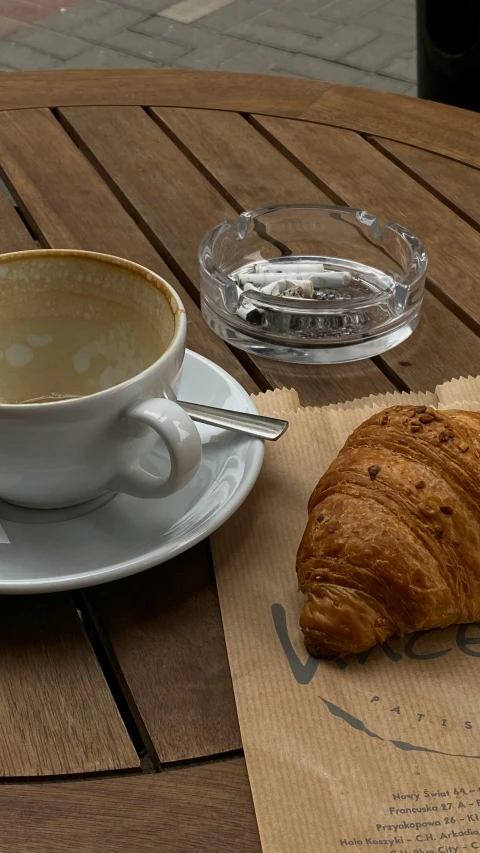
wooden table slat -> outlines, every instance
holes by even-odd
[[[480,170],[444,156],[409,145],[388,140],[372,137],[379,149],[391,156],[403,167],[430,189],[434,191],[443,199],[447,199],[460,214],[476,225],[480,225]]]
[[[241,743],[216,589],[212,577],[209,546],[205,541],[167,564],[116,583],[93,588],[86,591],[86,598],[92,610],[92,616],[114,650],[115,663],[134,698],[141,718],[161,762],[166,763],[208,756],[240,749]]]
[[[0,777],[45,776],[139,768],[139,761],[89,643],[83,632],[77,613],[68,595],[0,597]]]
[[[85,146],[123,195],[137,221],[141,221],[151,240],[158,240],[192,281],[198,282],[197,246],[206,231],[219,221],[237,218],[236,210],[169,137],[140,109],[132,107],[86,107],[62,110],[62,114],[81,145]],[[224,145],[223,159],[230,169],[223,172],[225,179],[230,172],[237,177],[237,187],[225,185],[229,198],[238,191],[239,171],[243,168],[246,189],[238,203],[249,207],[294,198],[296,179],[301,189],[308,186],[309,197],[325,201],[325,197],[316,189],[239,116],[233,123],[230,114],[220,114],[220,122],[225,120],[224,139],[228,135],[230,146]],[[294,366],[264,359],[251,358],[273,387],[295,386],[305,405],[318,405],[358,396],[394,390],[394,386],[371,361],[339,367]],[[268,168],[268,152],[264,154],[258,167],[255,158],[245,160],[243,154],[252,134],[257,137],[260,148],[271,148],[272,163]],[[207,140],[215,138],[215,127],[208,134],[205,119],[201,130]],[[283,173],[286,177],[287,187],[282,191]],[[137,151],[135,158],[130,157],[131,150]],[[254,190],[258,179],[260,188]]]
[[[256,121],[286,149],[348,205],[365,208],[378,215],[384,222],[397,221],[407,226],[421,238],[429,253],[429,279],[437,292],[443,293],[480,331],[480,304],[477,299],[478,289],[476,269],[480,268],[480,234],[365,140],[350,131],[282,119],[257,117]],[[445,377],[480,372],[480,340],[439,301],[430,298],[425,301],[421,330],[400,347],[384,354],[382,358],[408,386],[415,383],[414,390],[432,389]],[[445,340],[465,339],[458,348],[445,346]]]
[[[8,198],[5,192],[0,189],[0,253],[13,252],[38,248],[37,244],[16,209]]]
[[[89,150],[100,165],[106,178],[112,185],[119,187],[136,219],[150,235],[181,267],[190,280],[198,285],[198,245],[206,230],[222,220],[234,218],[236,213],[231,206],[215,189],[140,107],[81,107],[62,110],[61,114],[76,133],[76,140],[80,146]],[[136,152],[135,159],[131,155],[132,150]]]
[[[0,787],[0,849],[6,853],[43,853],[57,851],[116,853],[123,851],[145,853],[262,853],[244,759],[237,758],[202,766],[185,768],[163,773],[35,785],[12,785]]]
[[[23,111],[0,114],[0,162],[19,199],[47,245],[90,249],[124,255],[162,273],[179,291],[186,304],[189,317],[190,343],[198,349],[244,381],[248,390],[255,391],[255,386],[225,345],[207,329],[198,309],[174,279],[155,251],[90,164],[51,115],[45,111]],[[219,753],[239,746],[238,725],[226,657],[220,616],[211,601],[216,598],[215,582],[209,574],[200,548],[196,552],[198,563],[183,562],[182,584],[187,593],[190,584],[195,586],[198,606],[211,614],[208,621],[198,623],[193,648],[181,645],[173,658],[164,655],[161,668],[157,670],[158,656],[146,656],[141,672],[145,676],[129,682],[130,670],[125,674],[133,713],[138,714],[138,708],[150,710],[152,702],[158,706],[143,722],[158,751],[160,760],[177,760],[198,755]],[[119,645],[117,661],[129,660],[128,643],[134,652],[136,640],[143,631],[150,631],[154,643],[156,632],[168,632],[161,622],[178,604],[178,594],[171,587],[172,601],[165,589],[155,631],[153,620],[144,615],[141,595],[124,599],[123,587],[117,584],[109,584],[108,596],[113,611],[116,606],[116,596],[128,603],[129,621],[123,641],[119,629],[112,644],[113,650]],[[211,681],[210,702],[211,724],[204,719],[202,683],[209,680],[212,669],[216,674],[216,684]],[[185,694],[191,689],[189,701],[179,705],[172,698],[180,689],[185,676]],[[161,566],[157,571],[158,584],[176,568],[177,564]],[[192,655],[195,659],[197,688],[193,687],[191,665]],[[152,684],[158,685],[160,679],[163,686],[151,699]],[[172,742],[169,730],[178,734],[178,740]],[[155,728],[161,716],[162,732]],[[144,581],[143,576],[138,582],[140,592]],[[219,713],[225,712],[220,723]]]
[[[45,107],[104,105],[158,105],[218,109],[245,112],[265,112],[279,115],[298,116],[317,100],[328,84],[291,78],[279,79],[272,77],[204,71],[178,70],[103,69],[99,70],[74,70],[17,73],[8,79],[0,76],[0,110],[8,110]]]
[[[434,390],[436,386],[451,378],[472,375],[477,376],[480,372],[480,338],[463,323],[437,299],[430,292],[426,291],[419,325],[415,333],[402,344],[383,354],[382,359],[405,383],[410,389],[419,391]]]
[[[331,199],[316,186],[262,136],[246,118],[236,113],[213,110],[201,110],[160,107],[153,107],[150,113],[178,139],[191,158],[198,162],[227,193],[236,203],[238,207],[245,210],[260,208],[268,204],[295,203],[301,200],[307,203],[331,204]]]

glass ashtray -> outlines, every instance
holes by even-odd
[[[199,250],[202,313],[209,326],[229,344],[256,355],[283,361],[309,363],[336,363],[352,361],[378,355],[404,341],[416,328],[420,317],[428,259],[422,243],[411,231],[396,223],[381,224],[376,216],[363,210],[334,206],[312,205],[281,205],[243,213],[233,222],[222,222],[209,231],[202,240]]]

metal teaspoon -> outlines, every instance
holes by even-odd
[[[283,435],[288,427],[288,421],[263,416],[245,412],[239,412],[187,402],[177,401],[193,420],[210,425],[219,427],[229,430],[241,432],[262,439],[275,441]]]

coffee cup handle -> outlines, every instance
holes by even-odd
[[[179,490],[192,479],[200,464],[202,452],[200,435],[192,420],[177,403],[163,398],[153,398],[134,406],[127,411],[127,417],[140,421],[150,427],[158,434],[165,444],[169,453],[171,466],[169,476],[164,480],[144,470],[138,463],[133,465],[123,473],[116,475],[109,485],[109,489],[115,492],[122,492],[140,498],[163,498]]]

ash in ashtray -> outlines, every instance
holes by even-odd
[[[246,265],[230,275],[236,284],[238,299],[236,313],[243,320],[269,331],[285,334],[291,332],[308,337],[340,337],[362,333],[368,324],[368,317],[360,313],[333,313],[329,315],[298,311],[298,304],[290,314],[287,302],[292,299],[310,300],[314,303],[348,301],[372,293],[372,283],[364,281],[356,272],[325,268],[324,263],[310,260],[297,261],[267,261]],[[278,305],[267,306],[256,303],[256,297],[263,295],[279,297]],[[373,270],[377,278],[379,271]]]

